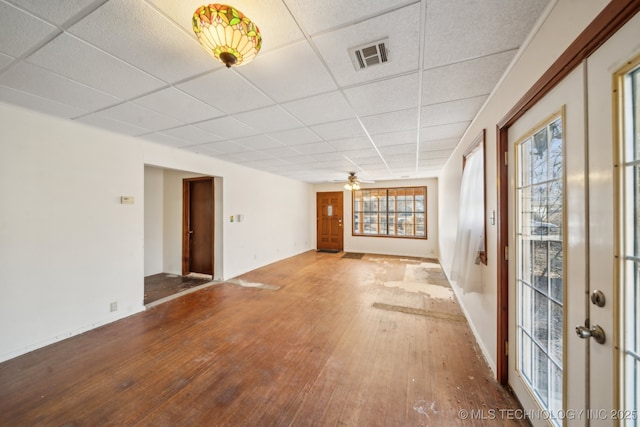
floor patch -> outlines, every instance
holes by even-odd
[[[275,290],[273,291],[280,289],[280,287],[278,286],[255,282],[250,282],[240,279],[232,279],[224,282],[225,283],[229,283],[238,285],[243,287],[256,288],[270,290]]]
[[[409,307],[393,305],[381,303],[373,303],[372,307],[384,310],[389,311],[399,312],[407,314],[411,314],[434,318],[459,322],[465,322],[466,318],[462,315],[459,315],[447,313]]]
[[[342,258],[353,259],[362,259],[364,255],[364,253],[345,253],[342,257]]]

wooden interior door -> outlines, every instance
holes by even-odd
[[[343,250],[343,241],[344,237],[343,230],[343,192],[317,192],[317,250],[334,251],[338,252]]]
[[[203,178],[185,179],[183,184],[183,275],[191,273],[213,274],[214,256],[214,184],[212,176]]]

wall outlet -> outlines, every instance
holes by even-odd
[[[118,303],[116,302],[111,302],[110,305],[110,311],[113,312],[117,311],[118,307]]]

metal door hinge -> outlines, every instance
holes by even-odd
[[[507,261],[508,261],[509,257],[508,259],[508,246],[505,246],[504,251],[504,260]]]
[[[508,356],[509,354],[509,345],[508,341],[505,341],[505,356]]]
[[[507,166],[508,166],[508,153],[506,150],[504,153],[504,165]]]

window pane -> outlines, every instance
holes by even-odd
[[[532,155],[532,183],[538,183],[547,181],[547,164],[548,160],[547,131],[546,127],[545,127],[533,136],[531,157]]]
[[[544,410],[557,410],[562,408],[563,377],[562,373],[564,320],[563,293],[563,279],[564,275],[562,231],[564,175],[563,164],[562,118],[556,118],[517,145],[518,172],[516,194],[518,232],[516,236],[518,255],[516,266],[517,284],[520,298],[516,307],[519,321],[517,337],[520,341],[517,365],[526,383]],[[557,426],[559,420],[552,420]]]
[[[426,187],[418,187],[414,188],[372,189],[353,191],[353,235],[408,237],[426,238]]]
[[[623,365],[621,371],[621,386],[623,409],[636,414],[640,409],[640,68],[637,68],[626,75],[623,93],[624,105],[623,117],[619,117],[625,126],[621,143],[624,157],[623,162],[624,171],[621,187],[624,191],[620,208],[624,217],[619,232],[622,243],[624,264],[621,268],[622,285],[621,302],[623,318]],[[635,425],[636,420],[624,425]]]

